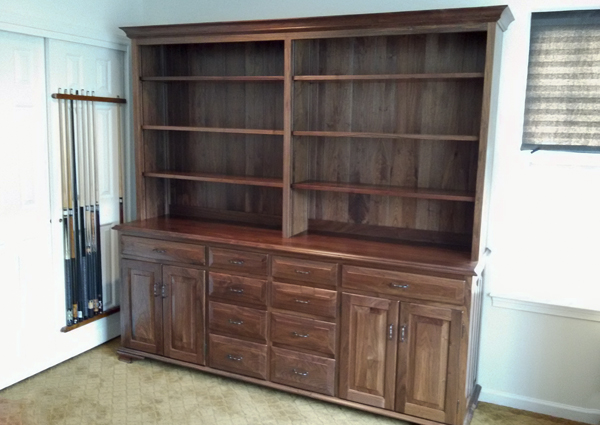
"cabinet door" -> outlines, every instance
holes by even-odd
[[[164,288],[162,289],[164,322],[164,354],[168,357],[184,361],[200,364],[204,364],[204,290],[205,272],[201,270],[170,266],[163,266],[163,282]]]
[[[398,365],[398,377],[396,399],[396,410],[415,416],[451,424],[456,423],[458,363],[460,344],[461,312],[449,309],[415,304],[403,303],[401,310],[400,350]]]
[[[122,287],[121,320],[122,344],[126,347],[156,354],[162,354],[162,301],[160,297],[161,279],[161,268],[159,264],[128,260],[121,260],[121,277]]]
[[[339,393],[341,398],[386,409],[394,409],[394,394],[396,371],[396,356],[397,344],[396,327],[398,320],[398,314],[399,302],[371,297],[343,294],[342,303],[342,327],[340,357],[340,382]]]

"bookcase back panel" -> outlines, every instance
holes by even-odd
[[[294,146],[296,150],[307,150],[307,161],[302,154],[297,156],[303,160],[295,165],[295,169],[305,167],[306,180],[312,180],[326,182],[355,183],[429,189],[438,189],[469,192],[475,192],[477,166],[478,144],[474,142],[440,140],[388,139],[372,139],[308,137],[296,137]]]
[[[229,82],[217,84],[210,82],[167,82],[145,81],[143,85],[143,104],[148,105],[143,111],[143,125],[153,125],[263,129],[281,130],[283,126],[283,82]],[[153,105],[163,105],[163,109],[159,110]]]
[[[277,178],[281,179],[283,174],[283,145],[282,136],[246,135],[215,133],[169,132],[169,154],[170,162],[168,169],[173,171],[222,174],[238,176],[252,176]]]
[[[211,217],[218,219],[225,220],[229,219],[227,212],[244,213],[280,217],[282,213],[282,189],[273,188],[204,182],[172,180],[170,184],[170,201],[171,209],[176,209],[180,215],[203,216],[203,209],[222,211],[222,215]],[[239,221],[245,221],[238,215]]]
[[[258,42],[186,44],[146,46],[141,46],[142,72],[141,77],[178,76],[278,76],[283,75],[283,41],[264,41]]]
[[[310,194],[309,213],[309,219],[332,221],[344,223],[420,230],[451,233],[456,234],[471,234],[473,222],[473,208],[468,203],[382,196],[376,195],[355,194],[324,192],[315,192]]]
[[[390,36],[381,36],[304,40],[294,41],[295,66],[295,75],[391,74],[443,73],[483,72],[485,63],[486,34],[482,32],[467,32],[465,33],[442,33]]]
[[[294,130],[307,131],[375,132],[384,133],[401,133],[429,135],[445,135],[478,136],[481,112],[483,81],[480,77],[476,79],[441,80],[387,81],[341,81],[314,82],[298,81],[294,86],[295,111],[294,122]]]

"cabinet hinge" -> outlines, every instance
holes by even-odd
[[[462,332],[461,339],[465,337],[466,331],[466,327],[464,323],[462,325]]]
[[[457,411],[458,413],[460,406],[460,400],[457,400],[456,412]]]

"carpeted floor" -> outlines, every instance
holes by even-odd
[[[149,360],[140,361],[129,364],[118,361],[115,351],[120,341],[116,339],[4,390],[0,391],[0,425],[96,425],[113,424],[126,425],[175,424],[179,425],[214,424],[222,425],[283,424],[357,424],[365,425],[374,424],[405,425],[402,422],[289,394]],[[480,402],[471,425],[571,425],[576,423]]]

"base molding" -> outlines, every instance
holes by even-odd
[[[505,392],[490,390],[483,390],[480,397],[480,401],[514,408],[571,420],[596,425],[600,424],[600,409],[590,409],[528,397]]]
[[[353,402],[342,399],[292,387],[290,387],[272,382],[237,374],[192,363],[185,362],[154,354],[147,353],[120,346],[116,352],[120,360],[126,361],[130,360],[147,359],[156,360],[205,372],[224,377],[255,384],[265,387],[270,388],[319,400],[372,413],[421,425],[443,425],[441,423],[396,412]]]

